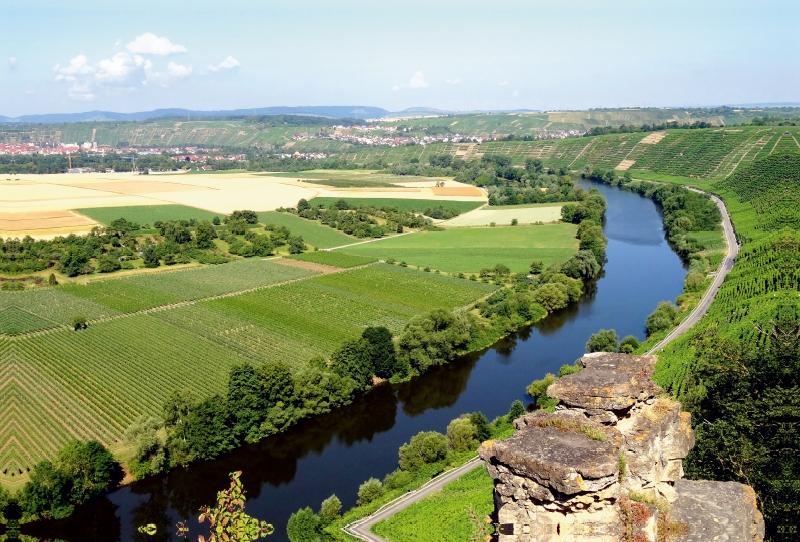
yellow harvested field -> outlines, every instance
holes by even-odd
[[[118,181],[114,182],[84,183],[75,183],[70,186],[130,195],[140,195],[165,192],[174,192],[198,190],[208,190],[208,187],[168,182],[152,181],[154,182],[142,181]]]
[[[466,196],[483,197],[484,193],[477,187],[433,187],[431,189],[434,194],[438,196]]]
[[[89,218],[70,211],[38,211],[40,212],[16,213],[0,213],[0,232],[13,232],[26,231],[34,229],[68,228],[77,227],[84,229],[90,228],[98,224]]]
[[[485,201],[486,195],[474,187],[436,187],[357,188],[339,189],[299,182],[289,179],[265,174],[241,173],[135,175],[130,173],[99,174],[22,175],[0,184],[0,235],[24,236],[29,234],[40,238],[69,233],[88,232],[96,223],[69,210],[81,208],[176,204],[190,206],[221,214],[229,214],[236,209],[251,209],[257,211],[268,211],[283,207],[293,207],[301,198],[334,197],[434,199],[440,197],[451,200]]]

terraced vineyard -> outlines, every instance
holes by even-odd
[[[109,445],[115,442],[130,423],[140,414],[157,414],[166,395],[174,389],[188,387],[205,396],[219,392],[226,386],[228,371],[233,364],[282,360],[297,368],[316,355],[328,356],[346,339],[358,336],[367,325],[385,325],[398,333],[411,317],[438,307],[453,309],[490,293],[496,286],[387,265],[376,265],[315,277],[313,272],[271,262],[252,260],[200,270],[169,273],[74,287],[71,291],[82,291],[86,299],[66,292],[60,288],[1,295],[0,299],[30,302],[24,310],[10,305],[0,311],[0,323],[12,313],[13,321],[40,328],[49,323],[32,311],[47,311],[48,301],[54,302],[57,309],[48,313],[53,318],[71,317],[77,307],[95,309],[91,316],[101,318],[175,299],[195,299],[199,297],[304,277],[308,278],[246,293],[91,323],[87,329],[76,332],[61,327],[44,333],[19,337],[0,337],[0,394],[4,406],[0,420],[0,483],[16,484],[31,466],[43,458],[50,458],[70,438],[96,438]]]

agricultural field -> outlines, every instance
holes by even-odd
[[[0,337],[0,395],[9,399],[4,421],[0,428],[0,440],[10,444],[0,451],[0,482],[13,485],[20,477],[19,473],[42,459],[51,457],[69,438],[96,438],[111,445],[139,414],[157,414],[166,395],[175,388],[193,387],[202,396],[224,391],[230,366],[236,364],[282,359],[297,369],[315,355],[328,356],[346,339],[358,336],[367,325],[385,325],[397,334],[410,318],[435,308],[454,309],[492,292],[496,286],[382,264],[325,275],[312,276],[313,272],[269,261],[249,260],[232,264],[199,270],[168,273],[101,283],[96,287],[75,285],[71,292],[84,288],[85,299],[56,288],[0,296],[0,323],[13,311],[26,315],[13,317],[16,322],[31,320],[32,328],[41,317],[29,309],[33,308],[54,318],[71,318],[78,309],[96,308],[90,317],[119,314],[121,310],[133,310],[165,300],[164,294],[176,299],[191,299],[239,288],[302,277],[312,277],[251,292],[91,323],[88,328],[77,332],[63,328],[24,337]],[[24,293],[29,313],[15,307]],[[125,282],[118,296],[108,286],[116,282]],[[49,312],[48,300],[63,308]],[[136,305],[136,296],[145,300]]]
[[[467,540],[476,540],[475,522],[484,523],[484,519],[494,511],[494,505],[492,496],[493,482],[482,465],[443,487],[441,491],[430,496],[375,525],[372,530],[376,534],[393,542],[415,542],[419,540],[435,540],[439,542],[461,542]]]
[[[350,244],[358,241],[358,239],[345,234],[340,231],[321,224],[317,221],[306,220],[293,214],[273,211],[274,212],[267,212],[259,213],[259,221],[264,224],[273,224],[277,226],[285,226],[291,231],[292,235],[300,235],[306,243],[319,248],[328,248]]]
[[[304,261],[342,268],[350,268],[368,264],[377,261],[373,258],[357,256],[339,251],[314,251],[296,255],[290,256],[289,259]]]
[[[443,231],[417,233],[341,249],[347,253],[384,259],[392,258],[400,262],[404,260],[407,264],[450,272],[478,273],[482,268],[491,268],[501,262],[516,272],[528,272],[532,260],[542,260],[546,267],[555,261],[561,262],[567,260],[578,248],[578,242],[575,238],[577,227],[571,224],[561,223],[537,226],[530,226],[467,228],[454,228]]]
[[[500,206],[492,206],[478,209],[443,222],[440,226],[451,227],[476,226],[488,226],[493,222],[498,225],[509,226],[515,218],[521,224],[531,224],[535,222],[560,222],[562,204],[558,203],[552,204],[535,204]]]
[[[195,219],[199,221],[204,220],[212,221],[214,217],[222,217],[218,214],[205,210],[182,205],[137,205],[124,207],[104,207],[77,209],[75,211],[105,225],[117,219],[122,218],[141,225],[152,224],[157,221],[178,220],[188,220]]]
[[[424,199],[382,198],[369,198],[347,197],[340,198],[324,197],[318,197],[309,201],[313,205],[322,205],[327,208],[333,205],[341,199],[345,200],[351,208],[356,208],[361,205],[379,207],[395,207],[403,211],[422,213],[427,207],[437,207],[441,206],[446,209],[450,209],[454,208],[463,213],[476,209],[485,203],[485,201],[459,201],[443,199],[438,200]]]
[[[284,265],[272,261],[252,258],[219,265],[181,271],[145,274],[127,278],[101,282],[95,281],[82,285],[71,285],[65,288],[68,293],[110,307],[121,307],[134,306],[136,296],[140,301],[137,310],[154,307],[173,302],[195,300],[269,285],[310,276],[316,273],[312,271]]]

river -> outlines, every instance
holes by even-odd
[[[372,476],[380,478],[397,467],[397,449],[417,432],[429,430],[444,432],[449,421],[464,413],[481,410],[491,419],[506,412],[514,399],[530,402],[524,388],[532,381],[582,356],[588,336],[602,328],[616,330],[621,337],[632,334],[644,339],[644,320],[660,301],[672,300],[681,293],[685,268],[665,240],[660,214],[654,203],[634,193],[583,181],[584,187],[598,188],[609,203],[604,230],[609,241],[603,275],[579,303],[559,312],[484,351],[464,357],[398,386],[381,385],[360,397],[349,407],[306,421],[284,433],[244,447],[213,462],[200,462],[165,475],[137,482],[79,508],[67,521],[24,525],[23,533],[72,541],[154,541],[183,540],[175,534],[175,523],[188,519],[191,540],[208,531],[196,523],[199,506],[214,503],[216,492],[229,486],[228,472],[242,470],[241,478],[247,493],[246,513],[274,524],[277,532],[268,538],[276,542],[287,540],[285,526],[290,514],[306,505],[318,510],[321,501],[335,492],[346,509],[355,504],[358,485]],[[137,526],[153,522],[159,530],[153,537],[136,532]]]

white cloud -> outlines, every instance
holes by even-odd
[[[119,47],[121,45],[122,41],[122,39],[117,39],[114,44],[113,48],[115,49]]]
[[[98,82],[105,83],[126,83],[134,72],[141,72],[145,63],[144,58],[138,55],[131,55],[121,52],[116,54],[110,59],[104,59],[97,63],[97,69],[95,73],[95,77]]]
[[[503,81],[497,84],[500,86],[504,86],[508,85],[508,81]]]
[[[131,53],[138,54],[158,55],[163,56],[181,53],[186,53],[187,49],[182,45],[174,44],[166,37],[158,37],[148,32],[137,37],[131,42],[126,45],[126,49]]]
[[[13,70],[17,67],[18,63],[18,59],[15,57],[10,57],[8,60],[8,64],[9,68]]]
[[[401,86],[399,85],[394,85],[391,89],[392,91],[396,91],[400,90]]]
[[[207,66],[210,71],[215,72],[222,70],[232,69],[240,66],[240,62],[235,58],[230,55],[216,66],[211,65]]]
[[[174,77],[179,78],[183,78],[188,77],[191,73],[193,69],[189,66],[185,66],[178,64],[174,62],[170,62],[167,69],[170,74]]]
[[[77,77],[93,73],[94,69],[88,65],[88,58],[84,55],[77,55],[76,57],[70,60],[70,65],[63,68],[57,63],[53,70],[57,72],[56,81],[66,81],[71,82],[76,81]]]
[[[461,78],[457,78],[452,80],[449,79],[445,81],[446,84],[455,85],[461,84],[463,82],[459,79]]]
[[[518,90],[514,90],[512,93],[512,97],[517,97],[519,95],[519,91]]]
[[[407,86],[410,88],[421,88],[428,87],[428,85],[425,81],[423,72],[417,71],[412,77],[409,82]]]
[[[27,90],[23,92],[26,94],[29,95],[35,94],[36,91],[34,90]]]

